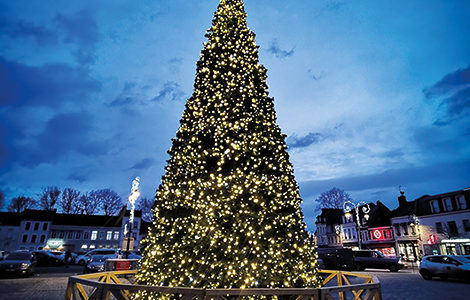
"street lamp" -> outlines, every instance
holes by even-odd
[[[352,213],[350,213],[354,210],[356,217],[356,228],[358,239],[358,243],[359,249],[362,249],[361,232],[360,233],[361,225],[362,227],[359,212],[359,208],[361,208],[364,214],[364,219],[367,221],[369,218],[370,207],[369,206],[365,201],[361,201],[357,203],[353,203],[353,202],[348,200],[343,203],[343,211],[345,212],[345,216],[348,220],[352,217]]]
[[[130,250],[130,244],[131,234],[134,218],[135,203],[140,195],[139,188],[140,181],[140,177],[136,177],[133,181],[132,184],[131,192],[128,198],[131,207],[128,222],[125,226],[124,233],[124,237],[127,234],[126,259],[128,258]]]

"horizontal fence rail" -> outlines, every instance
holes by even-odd
[[[147,286],[135,284],[136,269],[135,270],[119,271],[89,274],[70,277],[66,291],[65,300],[132,300],[131,294],[140,291],[145,291],[150,293],[171,295],[180,300],[221,300],[231,298],[250,297],[254,296],[270,298],[278,297],[300,300],[345,300],[349,299],[360,300],[382,300],[380,283],[376,277],[367,275],[348,272],[323,270],[318,272],[322,279],[322,288],[266,288],[244,289],[206,289],[175,287]]]

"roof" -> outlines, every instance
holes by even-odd
[[[342,223],[343,210],[338,208],[322,208],[322,210],[321,214],[317,216],[317,220],[316,223],[320,223],[329,225],[340,224]],[[325,219],[325,221],[322,220]]]
[[[454,196],[461,194],[465,194],[468,200],[470,197],[470,189],[465,189],[449,192],[433,195],[424,195],[412,201],[405,202],[394,210],[393,209],[391,217],[396,217],[414,215],[419,216],[428,215],[432,214],[431,207],[429,204],[430,201]]]
[[[121,227],[122,218],[119,216],[92,215],[86,215],[64,214],[56,214],[52,221],[52,225],[75,225],[95,227]]]
[[[19,226],[21,221],[20,214],[15,212],[0,212],[0,226]]]
[[[41,210],[29,209],[25,209],[24,211],[20,213],[22,221],[23,220],[33,220],[48,221],[52,220],[53,216],[56,214],[56,210]]]

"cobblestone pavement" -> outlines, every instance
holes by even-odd
[[[400,300],[404,299],[421,300],[428,300],[432,299],[445,300],[451,300],[470,299],[470,283],[457,280],[450,280],[444,281],[436,279],[432,280],[423,280],[419,274],[417,269],[408,269],[406,270],[401,270],[397,273],[390,272],[387,270],[368,270],[358,273],[365,273],[376,276],[379,280],[381,284],[383,300]]]
[[[470,299],[470,283],[461,282],[454,280],[449,280],[445,281],[435,280],[427,281],[422,279],[416,270],[408,269],[396,273],[380,270],[368,270],[360,273],[366,273],[377,276],[381,283],[382,289],[383,300],[400,300],[404,299],[421,300],[430,300],[434,299],[445,300],[451,300]],[[38,274],[30,278],[0,278],[0,300],[55,300],[64,299],[68,277],[74,275],[81,273],[83,267],[72,267],[67,269],[63,268],[50,268],[38,270]]]

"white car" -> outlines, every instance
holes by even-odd
[[[117,258],[119,255],[119,250],[115,249],[95,249],[90,251],[83,255],[78,256],[75,260],[77,264],[82,265],[87,265],[93,255],[115,255]]]
[[[470,260],[466,258],[461,256],[449,255],[433,255],[429,256],[425,256],[420,264],[420,273],[424,280],[429,280],[435,277],[440,277],[441,279],[454,278],[470,279]]]

